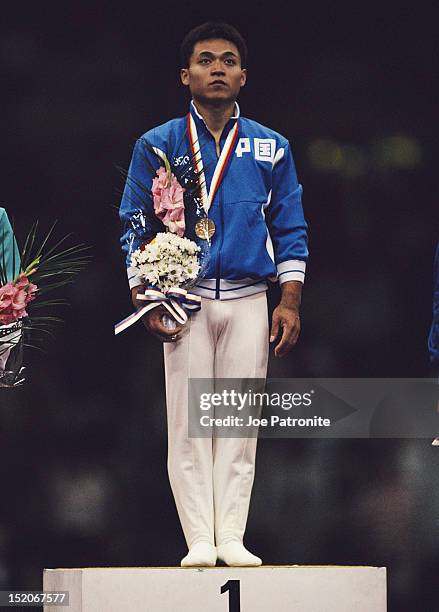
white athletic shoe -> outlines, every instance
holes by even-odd
[[[219,559],[223,561],[229,566],[242,567],[255,566],[259,566],[263,563],[261,559],[247,550],[241,542],[236,541],[232,541],[217,547],[217,554]]]
[[[181,567],[213,567],[216,565],[217,557],[216,547],[206,542],[198,542],[191,547],[188,553],[181,561]]]

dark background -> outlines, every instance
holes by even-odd
[[[3,79],[2,91],[1,198],[21,241],[35,217],[46,230],[54,219],[59,219],[58,235],[74,231],[74,240],[93,245],[93,262],[65,294],[72,306],[62,312],[66,323],[45,345],[46,353],[26,351],[27,381],[25,389],[0,393],[0,471],[2,486],[0,513],[0,589],[39,589],[43,567],[175,565],[186,552],[166,473],[166,427],[161,346],[137,326],[115,339],[112,326],[131,311],[122,255],[118,245],[117,191],[123,185],[114,164],[127,167],[135,139],[150,127],[187,112],[188,94],[179,83],[178,45],[188,29],[210,18],[221,18],[234,24],[246,38],[249,47],[248,82],[239,99],[242,113],[288,136],[304,191],[304,208],[310,227],[310,258],[302,308],[303,330],[299,345],[285,360],[270,359],[270,376],[421,377],[431,374],[425,344],[431,317],[433,254],[438,237],[436,20],[418,5],[355,3],[215,3],[167,2],[137,3],[80,2],[30,3],[1,9],[0,42]],[[439,509],[438,450],[427,440],[261,440],[246,542],[268,564],[360,564],[388,566],[389,609],[400,612],[436,610],[439,561],[438,517]],[[278,296],[274,288],[269,299],[274,305]]]

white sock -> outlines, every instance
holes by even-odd
[[[248,551],[241,542],[236,541],[232,541],[225,544],[219,545],[217,549],[218,558],[223,561],[229,566],[259,566],[262,564],[262,560]]]
[[[435,440],[433,440],[432,445],[435,446],[439,446],[439,438],[435,438]]]
[[[216,565],[217,556],[216,549],[213,545],[206,542],[198,542],[191,547],[188,553],[181,561],[181,567],[200,567],[207,566],[212,567]]]

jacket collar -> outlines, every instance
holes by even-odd
[[[202,116],[197,109],[193,100],[191,100],[190,107],[190,112],[196,123],[197,127],[201,125],[208,130],[207,124],[205,122]],[[235,105],[234,114],[226,124],[224,129],[224,133],[226,133],[230,130],[234,123],[234,121],[238,119],[240,115],[240,109],[238,104],[235,100]]]

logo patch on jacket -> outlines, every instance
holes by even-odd
[[[253,140],[253,146],[254,158],[259,161],[273,162],[275,154],[276,143],[274,139],[268,138],[255,138]],[[246,137],[239,138],[235,151],[237,157],[242,157],[243,154],[251,152],[250,138]]]

